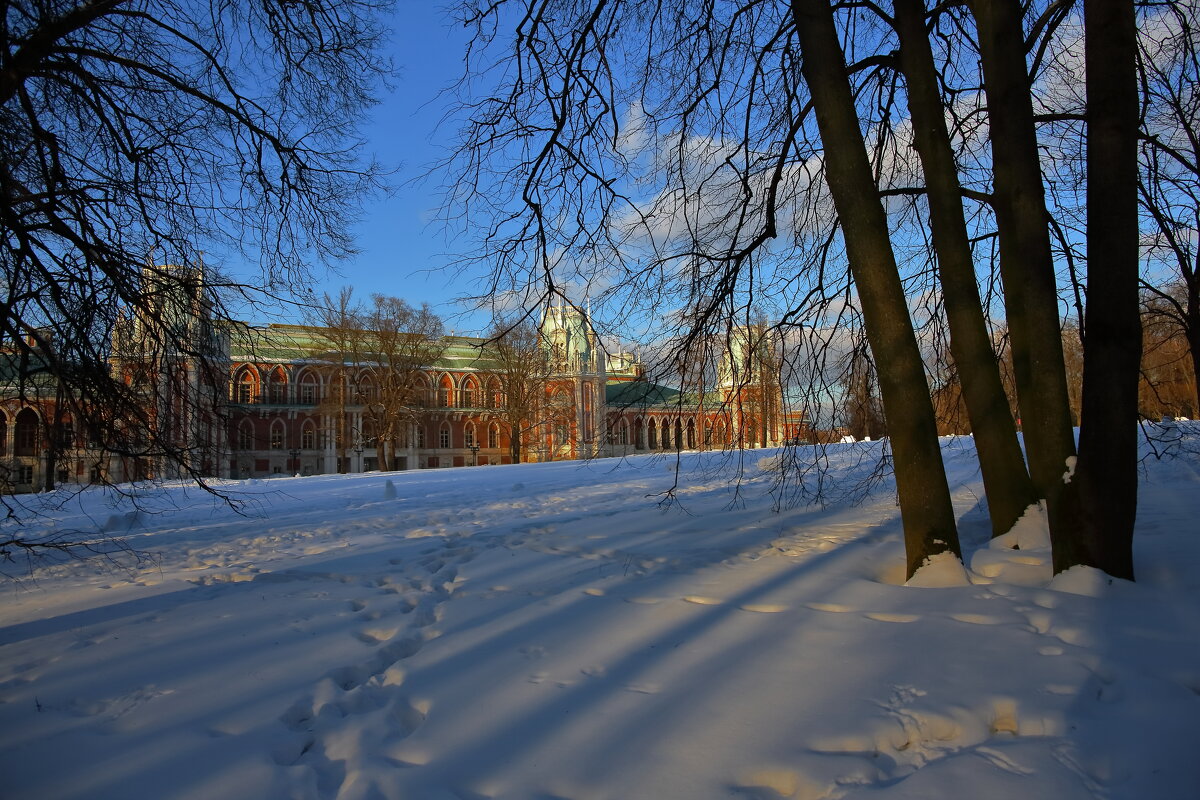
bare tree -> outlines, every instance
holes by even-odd
[[[926,28],[924,4],[918,0],[897,0],[893,3],[895,28],[901,45],[898,66],[904,77],[913,124],[913,142],[921,160],[930,215],[931,236],[936,255],[957,381],[976,442],[994,535],[1005,534],[1037,498],[1021,454],[1012,417],[1002,412],[1006,405],[995,354],[991,347],[978,288],[968,229],[962,205],[960,180],[944,109],[947,104],[940,93],[938,76]]]
[[[862,347],[855,347],[851,352],[845,375],[842,380],[843,397],[842,406],[842,419],[850,434],[860,440],[867,438],[878,439],[887,434],[887,426],[881,400],[878,394],[875,366],[864,343]]]
[[[366,327],[366,312],[354,297],[352,287],[343,287],[335,297],[325,293],[317,305],[309,310],[315,339],[321,346],[321,352],[314,354],[318,360],[315,367],[322,376],[325,390],[317,409],[324,417],[324,436],[332,440],[336,453],[338,473],[349,472],[349,448],[361,443],[361,431],[352,430],[349,408],[362,404],[360,381],[371,343]]]
[[[204,479],[206,458],[184,434],[185,421],[215,412],[227,379],[221,326],[227,298],[276,297],[304,284],[310,263],[341,257],[353,249],[349,229],[364,194],[377,185],[378,168],[361,160],[356,129],[388,64],[376,54],[383,31],[377,16],[386,4],[365,0],[294,4],[265,0],[244,4],[142,0],[51,0],[35,3],[19,0],[6,6],[3,40],[5,69],[0,77],[0,188],[4,195],[0,252],[0,341],[17,369],[12,385],[23,402],[34,379],[53,384],[77,431],[91,430],[96,446],[118,461],[137,462],[145,477],[178,474]],[[257,273],[235,280],[222,274],[221,264],[237,260],[257,266]]]
[[[1077,185],[1106,186],[1083,226],[1089,245],[1088,294],[1102,299],[1090,386],[1121,385],[1120,403],[1094,415],[1093,432],[1119,424],[1131,429],[1129,347],[1113,346],[1128,335],[1129,275],[1127,127],[1137,110],[1128,101],[1127,18],[1103,2],[1089,4],[1077,43],[1062,34],[1073,5],[990,0],[938,6],[931,15],[917,4],[903,4],[893,19],[875,4],[835,5],[812,1],[709,3],[700,14],[655,0],[572,3],[514,1],[462,5],[462,20],[476,29],[468,61],[494,93],[465,99],[461,145],[449,165],[458,169],[447,210],[483,223],[476,258],[493,266],[489,292],[533,298],[586,289],[614,314],[668,330],[680,347],[762,311],[788,325],[824,329],[850,305],[862,313],[888,416],[906,422],[891,433],[911,571],[927,556],[956,548],[953,519],[934,440],[936,428],[913,318],[918,295],[930,292],[925,207],[939,219],[932,238],[959,363],[979,372],[974,415],[1004,406],[994,375],[1001,370],[985,328],[993,301],[1002,297],[1030,467],[1025,473],[1006,414],[998,415],[993,451],[1008,454],[989,489],[1009,520],[1037,497],[1048,502],[1056,569],[1085,562],[1128,577],[1125,543],[1133,506],[1126,432],[1109,452],[1118,466],[1105,470],[1102,446],[1088,454],[1098,480],[1067,484],[1075,453],[1061,342],[1056,253],[1074,260],[1077,243],[1064,233],[1052,240],[1038,137],[1042,119],[1086,118],[1098,134],[1085,141],[1054,140],[1061,162],[1081,163],[1111,149],[1120,167],[1109,177],[1094,168]],[[1108,34],[1119,57],[1090,75],[1089,97],[1078,107],[1058,109],[1041,83],[1050,57],[1096,66],[1097,49]],[[1114,530],[1097,549],[1070,525],[1078,492],[1112,504]],[[972,284],[971,254],[994,263],[997,250],[1002,291],[993,271],[983,296]],[[940,71],[931,76],[924,43],[940,49]],[[962,195],[972,201],[964,254]],[[921,198],[891,219],[895,197]],[[1034,97],[1055,113],[1034,115]],[[1117,237],[1110,251],[1099,243],[1108,232]],[[893,78],[904,72],[907,99]],[[907,154],[914,143],[924,171]]]
[[[1194,370],[1194,362],[1188,341],[1176,321],[1171,318],[1173,306],[1169,306],[1156,295],[1146,293],[1143,298],[1143,349],[1139,395],[1139,409],[1142,416],[1152,419],[1181,416],[1195,419],[1200,408],[1197,404],[1197,375]]]
[[[1186,344],[1193,374],[1200,374],[1200,158],[1200,4],[1193,0],[1179,0],[1162,6],[1160,12],[1139,30],[1139,63],[1143,102],[1143,120],[1139,151],[1141,172],[1139,196],[1147,233],[1142,242],[1151,273],[1143,283],[1144,316],[1149,325],[1156,319],[1177,330]],[[1192,409],[1200,409],[1200,387],[1191,399]]]
[[[502,393],[497,410],[509,432],[510,454],[513,463],[520,463],[530,445],[529,437],[536,434],[541,425],[542,411],[548,404],[547,389],[554,370],[554,363],[550,352],[543,344],[536,326],[528,318],[506,322],[497,322],[489,335],[492,376],[499,379]],[[564,414],[571,413],[564,409],[556,409]]]
[[[365,357],[370,365],[374,381],[372,396],[364,398],[364,414],[373,422],[381,469],[394,469],[396,451],[407,439],[410,427],[418,421],[427,403],[423,371],[442,357],[447,347],[442,321],[426,303],[416,309],[402,299],[376,294],[362,321],[365,328]]]

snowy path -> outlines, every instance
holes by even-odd
[[[90,496],[55,522],[60,528],[130,524],[130,543],[158,552],[158,567],[129,576],[86,562],[50,567],[9,595],[0,615],[0,758],[5,798],[304,798],[308,800],[519,800],[934,797],[1116,798],[1189,797],[1200,778],[1192,751],[1200,736],[1200,547],[1192,533],[1200,502],[1195,461],[1151,464],[1139,524],[1139,585],[1105,584],[1086,571],[1049,581],[1048,557],[1031,525],[1019,550],[980,547],[984,526],[970,454],[957,439],[945,451],[972,550],[973,583],[942,588],[905,587],[895,498],[885,487],[862,505],[771,511],[770,476],[751,463],[740,508],[717,456],[684,457],[683,510],[660,511],[653,496],[673,483],[672,462],[656,459],[270,481],[242,486],[262,516],[240,518],[192,492],[163,491],[160,513],[128,516]]]

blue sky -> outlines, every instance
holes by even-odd
[[[419,185],[410,183],[444,152],[436,142],[452,139],[453,126],[437,127],[446,105],[436,94],[461,75],[467,33],[460,27],[453,27],[441,4],[422,0],[400,0],[391,26],[393,30],[391,49],[399,73],[392,91],[382,93],[382,103],[373,110],[373,121],[366,129],[370,149],[381,162],[398,170],[393,179],[398,187],[393,197],[366,203],[362,223],[355,229],[361,255],[338,266],[339,275],[329,274],[313,290],[334,293],[343,285],[352,285],[363,299],[376,292],[401,297],[413,303],[427,302],[437,307],[449,327],[464,333],[487,324],[487,319],[476,315],[458,319],[462,309],[450,301],[468,290],[463,281],[439,270],[449,261],[448,252],[464,244],[447,242],[438,223],[430,222],[438,205],[438,177]]]

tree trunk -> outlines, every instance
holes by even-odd
[[[1188,344],[1191,361],[1192,371],[1193,404],[1188,416],[1193,419],[1200,415],[1200,293],[1196,289],[1194,280],[1188,290],[1188,305],[1186,309],[1186,321],[1185,334]]]
[[[521,462],[521,439],[519,425],[510,425],[510,456],[513,464],[518,464]]]
[[[916,149],[920,155],[926,182],[932,233],[951,337],[950,346],[957,367],[968,418],[975,438],[994,536],[1005,534],[1037,498],[1020,449],[982,309],[963,210],[957,168],[946,127],[944,109],[924,21],[924,4],[919,0],[894,0],[893,6],[901,45],[900,64],[906,83]]]
[[[1071,554],[1074,562],[1096,567],[1115,577],[1133,579],[1132,541],[1137,502],[1137,392],[1141,345],[1138,285],[1137,129],[1138,113],[1136,28],[1133,3],[1126,0],[1085,0],[1085,55],[1087,90],[1087,303],[1085,321],[1084,374],[1078,468],[1074,480],[1077,486],[1080,535],[1079,550]]]
[[[55,490],[56,468],[59,459],[58,426],[47,417],[44,427],[44,434],[46,438],[45,465],[45,473],[43,477],[43,490],[48,492]]]
[[[972,0],[971,6],[976,18],[993,154],[994,207],[999,239],[1000,260],[1015,376],[1029,470],[1037,495],[1046,501],[1055,572],[1079,563],[1077,540],[1066,504],[1064,477],[1075,451],[1062,349],[1057,291],[1032,106],[1031,84],[1026,67],[1021,5],[1015,0]]]
[[[910,578],[928,557],[948,551],[961,556],[944,466],[941,458],[930,394],[889,236],[886,217],[872,174],[853,100],[831,8],[827,0],[792,0],[791,7],[802,50],[802,71],[812,95],[824,151],[826,177],[842,226],[852,274],[860,297],[868,339],[874,356],[887,419],[893,420],[891,443],[907,553],[907,573]]]

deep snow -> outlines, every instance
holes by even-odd
[[[904,586],[900,526],[891,482],[883,481],[864,502],[775,509],[770,489],[780,458],[769,450],[746,454],[741,483],[730,483],[739,462],[720,453],[682,455],[677,503],[664,508],[659,495],[676,481],[674,457],[233,482],[222,487],[248,502],[243,517],[194,487],[154,490],[143,513],[98,492],[86,491],[29,528],[119,532],[132,547],[155,554],[154,564],[133,570],[98,559],[49,565],[5,581],[0,633],[0,796],[9,800],[68,798],[301,798],[449,800],[703,800],[707,798],[1195,798],[1200,790],[1200,431],[1188,429],[1191,445],[1145,461],[1136,543],[1138,584],[1116,581],[1084,568],[1051,578],[1042,519],[1031,511],[1014,532],[990,545],[970,437],[943,440],[970,570],[934,563]],[[832,476],[842,488],[870,471],[879,444],[830,447]]]

